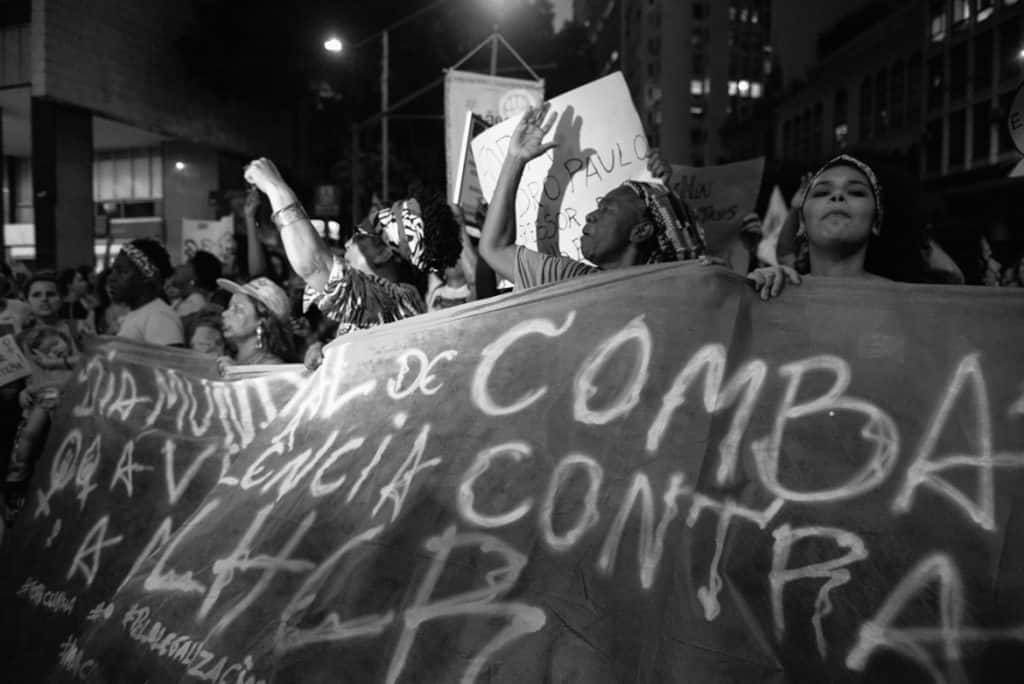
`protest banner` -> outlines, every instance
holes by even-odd
[[[4,600],[0,627],[5,659],[2,680],[13,682],[41,682],[42,673],[60,661],[81,675],[88,671],[87,663],[74,664],[74,640],[91,622],[108,618],[114,612],[113,595],[132,570],[177,532],[261,425],[276,416],[273,394],[286,394],[295,383],[296,374],[226,383],[218,380],[215,360],[182,350],[146,346],[108,337],[98,345],[78,368],[55,415],[43,457],[35,470],[32,490],[17,525],[5,535],[0,550],[0,587]]]
[[[207,220],[182,219],[182,249],[185,259],[190,259],[198,251],[206,251],[211,253],[226,265],[233,264],[237,256],[237,248],[234,236],[233,216],[229,215],[215,221]]]
[[[488,75],[451,69],[446,72],[444,86],[448,196],[453,196],[459,165],[459,156],[467,113],[473,112],[489,125],[493,125],[519,114],[531,106],[539,104],[544,98],[544,82]]]
[[[32,372],[32,366],[20,348],[13,334],[5,334],[0,337],[0,388],[12,382],[29,376]]]
[[[556,140],[558,147],[528,164],[523,175],[516,201],[517,243],[546,253],[559,253],[577,259],[582,259],[579,243],[586,215],[595,209],[599,198],[627,180],[653,180],[645,165],[649,150],[646,136],[622,74],[618,72],[550,100],[551,110],[559,119],[545,141]],[[520,116],[488,129],[473,140],[472,147],[484,195],[489,202],[508,149],[508,142]]]
[[[673,164],[669,186],[689,205],[705,232],[709,247],[713,249],[729,241],[738,233],[743,216],[754,210],[760,188],[764,166],[764,157],[751,159],[717,166],[697,167]]]
[[[4,615],[4,639],[18,638],[8,658],[20,663],[32,637],[54,631],[52,612],[85,592],[84,575],[139,565],[80,632],[58,630],[47,671],[27,671],[20,681],[279,682],[486,682],[1015,681],[1024,635],[1024,547],[1015,542],[1024,531],[1024,349],[1004,342],[1024,335],[1021,294],[986,288],[906,286],[887,282],[811,279],[764,304],[738,274],[694,264],[670,264],[601,274],[356,333],[328,347],[323,367],[299,386],[273,394],[274,411],[255,410],[249,436],[224,470],[219,445],[207,464],[185,408],[177,405],[158,421],[187,417],[167,483],[161,456],[135,479],[152,481],[146,495],[131,498],[136,511],[169,504],[191,470],[210,469],[215,483],[187,520],[174,519],[150,554],[126,550],[114,521],[86,539],[59,536],[48,545],[53,518],[40,519],[15,560],[7,553],[4,589],[9,605],[40,604],[13,623]],[[92,495],[77,514],[91,480],[71,474],[83,457],[52,450],[33,488],[68,507],[64,524],[95,531]],[[100,386],[94,420],[138,437],[157,406],[115,399],[124,381],[114,358]],[[63,597],[52,597],[46,580],[13,594],[46,558]],[[98,481],[105,489],[119,455],[103,448]]]

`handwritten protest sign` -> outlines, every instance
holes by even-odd
[[[0,387],[28,376],[32,374],[32,367],[11,333],[0,336]]]
[[[539,104],[544,99],[544,82],[503,77],[449,69],[445,76],[445,91],[446,153],[449,196],[453,195],[460,161],[459,156],[467,114],[472,113],[482,118],[489,125],[493,125],[519,114],[529,107]]]
[[[19,522],[0,544],[0,586],[5,600],[0,622],[5,659],[3,681],[40,682],[40,673],[58,663],[74,679],[90,670],[89,662],[76,658],[77,639],[93,621],[108,619],[114,613],[113,595],[132,569],[161,547],[188,519],[240,451],[251,442],[257,429],[277,414],[273,394],[286,394],[295,383],[294,374],[228,383],[216,381],[216,362],[189,352],[140,345],[114,339],[101,343],[76,373],[55,416],[43,459],[37,467],[32,491]]]
[[[357,333],[329,347],[323,367],[299,387],[277,388],[265,405],[249,387],[251,423],[212,419],[239,449],[224,469],[222,437],[210,440],[217,455],[201,460],[206,411],[129,401],[124,379],[155,372],[100,357],[106,373],[82,380],[99,428],[139,439],[156,408],[164,431],[183,430],[173,462],[144,444],[146,494],[130,499],[137,514],[171,503],[192,471],[209,469],[213,486],[187,519],[175,518],[150,549],[128,548],[114,517],[97,533],[94,501],[112,480],[121,456],[102,447],[95,481],[85,455],[56,435],[34,487],[77,533],[53,535],[53,514],[20,531],[17,559],[5,554],[2,589],[19,616],[0,615],[9,659],[20,665],[34,635],[49,635],[57,612],[84,604],[86,571],[119,584],[127,566],[135,570],[78,631],[60,628],[45,671],[20,668],[21,681],[282,682],[455,682],[1016,681],[1024,633],[1024,547],[1014,542],[1024,533],[1024,349],[1004,342],[1024,335],[1023,295],[979,288],[931,287],[813,279],[764,304],[740,277],[721,269],[674,264],[603,274]],[[155,383],[138,397],[159,401]],[[119,478],[110,498],[124,498]]]
[[[668,184],[690,207],[704,230],[711,248],[720,245],[737,234],[744,215],[753,211],[757,200],[764,168],[764,157],[717,166],[695,167],[680,165],[672,165],[672,176]]]
[[[182,219],[182,250],[186,259],[190,259],[199,250],[210,252],[225,264],[232,264],[237,257],[232,216],[227,216],[219,220],[214,221],[187,219]]]
[[[595,209],[599,198],[627,180],[652,180],[645,164],[650,147],[622,74],[617,72],[551,100],[551,112],[557,114],[559,120],[546,139],[558,141],[558,147],[527,165],[516,200],[517,243],[547,253],[559,253],[578,259],[582,258],[579,244],[586,215]],[[516,117],[489,129],[473,140],[472,147],[484,195],[490,201],[507,152],[510,136],[521,117]]]

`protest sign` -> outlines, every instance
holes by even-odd
[[[516,202],[517,243],[546,253],[559,253],[577,259],[582,259],[579,244],[586,215],[595,209],[598,199],[627,180],[653,180],[645,165],[649,150],[646,136],[622,74],[618,72],[550,100],[551,110],[559,118],[545,141],[557,141],[558,147],[527,165],[518,192]],[[489,129],[473,140],[472,147],[484,195],[489,202],[508,149],[508,142],[520,116]]]
[[[182,249],[185,259],[191,259],[197,251],[206,251],[211,253],[226,265],[233,264],[237,256],[237,248],[234,236],[234,218],[229,215],[215,221],[187,219],[182,219]]]
[[[0,337],[0,387],[28,376],[32,374],[32,366],[17,343],[13,334],[5,334]]]
[[[55,415],[43,457],[37,466],[32,490],[20,518],[0,544],[0,587],[5,603],[0,615],[0,637],[4,646],[4,682],[41,682],[41,673],[59,663],[76,678],[89,672],[87,663],[75,660],[76,639],[93,621],[107,619],[114,611],[113,595],[125,577],[182,526],[235,457],[252,440],[257,429],[276,415],[273,394],[286,394],[297,376],[276,376],[228,383],[218,381],[215,360],[182,350],[146,346],[111,338],[98,344],[76,372]]]
[[[753,211],[757,200],[764,168],[764,158],[761,157],[717,166],[697,167],[672,164],[672,176],[669,182],[670,187],[689,205],[706,234],[709,247],[713,249],[726,243],[738,233],[744,215]]]
[[[489,125],[493,125],[519,114],[531,106],[539,104],[544,98],[544,81],[524,80],[449,69],[445,76],[445,111],[448,196],[452,197],[457,180],[457,172],[463,132],[467,114],[471,112],[479,116]]]
[[[21,615],[0,616],[13,663],[23,663],[34,636],[56,632],[47,671],[18,668],[22,681],[271,681],[448,682],[1015,681],[1024,634],[1024,548],[1014,542],[1024,531],[1024,350],[1004,341],[1024,335],[1021,294],[994,290],[816,279],[763,304],[739,275],[692,264],[674,264],[603,274],[356,333],[328,347],[323,367],[300,385],[249,396],[249,423],[222,422],[239,449],[223,467],[223,437],[206,441],[192,430],[209,415],[180,404],[163,411],[159,391],[127,391],[115,357],[74,402],[95,396],[97,429],[142,439],[151,414],[184,432],[173,448],[139,445],[148,491],[131,499],[137,516],[180,498],[189,474],[209,468],[212,487],[188,519],[174,518],[150,549],[129,548],[113,518],[97,529],[94,497],[124,498],[118,450],[101,447],[97,479],[89,479],[94,457],[56,435],[32,490],[86,537],[53,535],[54,515],[41,517],[5,563],[3,590]],[[53,613],[84,603],[85,576],[120,578],[133,565],[136,570],[79,631],[54,622]]]

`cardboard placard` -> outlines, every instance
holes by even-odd
[[[555,140],[559,146],[526,166],[516,199],[517,243],[545,253],[559,253],[577,259],[582,259],[579,243],[586,215],[595,209],[598,199],[627,180],[654,180],[645,166],[650,147],[622,74],[618,72],[552,99],[550,111],[559,118],[545,141]],[[472,147],[484,195],[489,202],[508,151],[508,141],[521,117],[516,117],[489,129],[473,140]]]
[[[754,210],[761,183],[765,161],[763,157],[723,165],[700,167],[692,167],[684,165],[672,165],[673,174],[668,184],[689,206],[705,232],[709,247],[713,249],[722,245],[738,233],[743,217]]]

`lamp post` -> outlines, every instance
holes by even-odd
[[[388,114],[390,106],[390,32],[426,13],[452,0],[435,0],[435,1],[403,17],[354,45],[352,49],[357,50],[377,38],[381,38],[380,101],[381,139],[381,183],[382,199],[387,203],[390,192],[389,173],[389,118]],[[341,53],[341,41],[333,37],[324,42],[324,47],[328,52]]]

